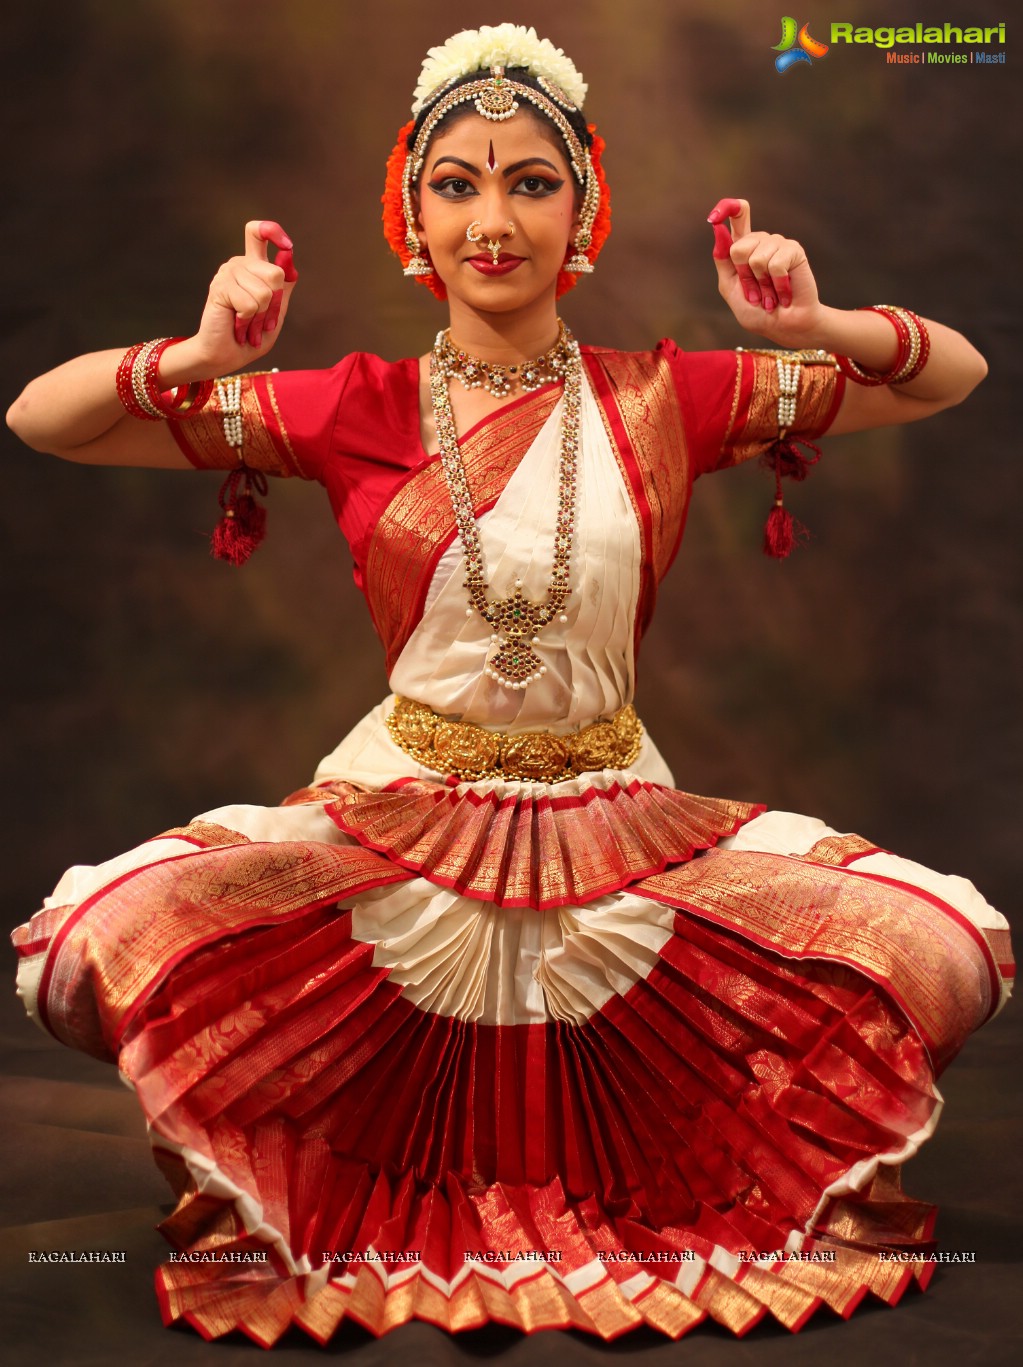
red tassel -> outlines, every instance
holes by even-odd
[[[796,544],[797,539],[795,525],[792,516],[779,499],[773,507],[765,523],[763,549],[765,554],[773,558],[784,559],[790,554]]]
[[[267,479],[262,472],[240,467],[229,473],[220,489],[219,502],[224,514],[211,535],[211,555],[239,567],[244,564],[265,538],[267,516],[265,508],[255,500],[254,492],[264,496],[268,493]]]
[[[764,553],[772,558],[785,559],[795,547],[809,541],[809,532],[803,524],[795,521],[784,505],[781,479],[786,476],[799,482],[806,478],[810,466],[818,461],[822,452],[812,442],[800,442],[815,453],[812,457],[803,455],[792,438],[778,438],[762,457],[762,463],[773,469],[775,476],[775,501],[765,524],[763,546]]]

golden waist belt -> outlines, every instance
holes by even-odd
[[[493,778],[515,781],[554,783],[570,779],[585,771],[626,768],[638,756],[644,730],[631,703],[623,707],[609,720],[599,720],[578,731],[563,735],[545,731],[504,734],[468,723],[445,720],[426,705],[399,697],[386,723],[394,743],[424,766],[464,782]]]

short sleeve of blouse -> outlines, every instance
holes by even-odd
[[[779,400],[782,396],[780,360],[789,364],[800,358],[794,408],[787,430],[794,437],[814,438],[824,433],[833,421],[844,391],[844,378],[830,353],[743,350],[698,352],[684,352],[667,338],[658,345],[672,369],[685,420],[695,475],[733,466],[763,453],[779,435]]]
[[[352,354],[328,370],[249,372],[225,379],[216,385],[211,402],[194,417],[170,423],[171,431],[186,457],[199,469],[233,469],[243,462],[248,468],[276,476],[323,480],[341,403],[356,358]],[[236,406],[242,440],[240,448],[229,440],[229,433],[237,435],[239,424],[231,412]],[[232,403],[232,384],[239,383],[238,404]]]

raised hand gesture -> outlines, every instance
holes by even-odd
[[[818,328],[823,311],[815,281],[803,247],[796,241],[777,234],[751,230],[749,202],[739,199],[721,199],[708,216],[714,231],[713,257],[718,273],[719,291],[743,328],[786,346],[798,347]]]
[[[268,353],[279,335],[299,273],[294,266],[292,241],[277,222],[253,220],[245,225],[245,254],[231,258],[222,265],[213,279],[195,340],[211,374],[230,373]],[[275,261],[268,258],[271,244],[277,249]]]

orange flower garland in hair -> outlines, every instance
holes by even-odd
[[[415,126],[415,120],[410,120],[399,131],[396,143],[388,157],[382,215],[385,239],[404,267],[412,259],[405,240],[407,231],[402,200],[402,183],[405,164],[408,154],[407,141]],[[601,160],[606,143],[596,132],[596,125],[588,124],[593,140],[589,155],[600,193],[599,204],[591,232],[591,243],[584,253],[591,263],[595,262],[610,232],[611,224],[610,195]],[[446,300],[446,287],[434,272],[428,275],[414,277],[417,282],[427,287],[440,300]],[[562,269],[557,280],[556,297],[560,297],[577,283],[579,276]]]
[[[387,243],[400,260],[403,267],[408,265],[411,255],[405,241],[408,229],[405,221],[402,194],[402,186],[405,163],[408,155],[407,141],[415,126],[415,120],[411,119],[399,130],[396,142],[387,160],[385,187],[382,197],[384,234]],[[417,283],[426,285],[440,299],[446,299],[446,290],[442,283],[432,275],[415,277]]]

